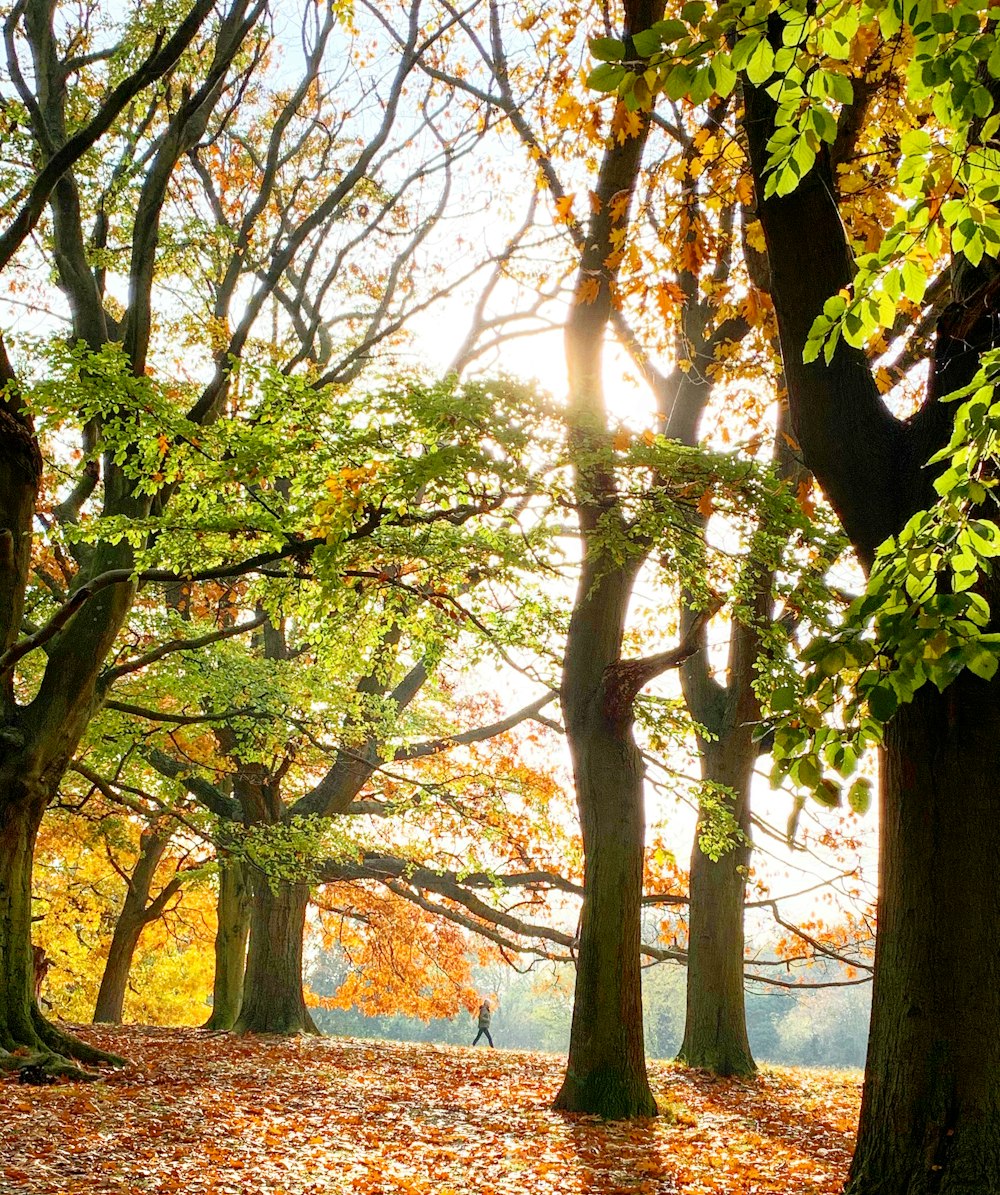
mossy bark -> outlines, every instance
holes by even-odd
[[[33,850],[45,802],[8,801],[0,804],[0,1070],[16,1070],[36,1063],[55,1075],[84,1079],[95,1077],[68,1062],[69,1057],[86,1064],[123,1061],[115,1056],[96,1049],[60,1031],[46,1021],[36,1006],[33,991],[33,959],[31,939],[31,879]]]
[[[735,734],[702,746],[702,776],[729,789],[732,795],[721,800],[722,812],[730,818],[735,840],[716,861],[701,849],[700,838],[711,812],[701,809],[692,852],[689,885],[689,943],[685,1031],[678,1059],[686,1064],[724,1076],[751,1075],[756,1071],[747,1033],[744,986],[744,912],[746,877],[750,856],[749,790],[755,754],[747,732],[738,727]]]
[[[623,623],[634,576],[631,568],[600,575],[600,564],[591,559],[582,570],[580,594],[571,622],[564,666],[563,700],[583,839],[585,868],[574,1003],[567,1071],[554,1108],[621,1119],[657,1114],[645,1067],[641,994],[641,907],[645,827],[642,760],[631,731],[631,706],[621,711],[608,704],[607,669],[618,660]]]
[[[254,875],[248,952],[242,1005],[234,1030],[238,1033],[279,1034],[313,1033],[317,1032],[304,1000],[302,981],[303,937],[309,890],[307,885],[276,881],[272,884],[265,875]]]
[[[205,1025],[206,1030],[231,1030],[236,1023],[242,1006],[247,956],[247,945],[250,926],[250,890],[244,866],[234,856],[220,859],[219,878],[218,919],[214,946],[215,960],[212,1013]]]

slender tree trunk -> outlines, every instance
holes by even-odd
[[[1000,686],[964,675],[942,695],[925,687],[911,705],[902,707],[888,728],[883,759],[878,927],[872,1021],[857,1148],[847,1187],[848,1195],[998,1195],[1000,1191],[1000,840]]]
[[[254,875],[253,896],[245,983],[241,1011],[233,1030],[238,1033],[296,1034],[317,1032],[304,1001],[302,981],[303,935],[309,892],[307,885],[276,882],[273,889],[265,875]]]
[[[215,968],[212,1013],[205,1025],[206,1030],[231,1030],[239,1017],[243,999],[251,905],[249,888],[243,865],[234,856],[220,859],[219,878],[218,921],[215,942]]]
[[[681,1062],[722,1075],[750,1075],[756,1070],[747,1035],[744,990],[744,909],[746,874],[750,856],[749,841],[738,842],[714,862],[698,845],[711,811],[701,809],[691,859],[689,894],[689,947],[685,1033],[678,1057]],[[735,795],[722,803],[739,832],[749,838],[749,787],[755,753],[747,751],[746,744],[725,739],[703,745],[702,770],[705,779],[731,788]]]
[[[145,923],[141,916],[136,916],[132,910],[123,910],[116,923],[93,1015],[93,1023],[121,1024],[128,980],[136,948]]]
[[[93,1023],[121,1023],[128,980],[134,956],[143,928],[161,913],[175,885],[170,885],[157,901],[149,902],[155,873],[172,835],[148,828],[141,833],[139,857],[129,879],[123,905],[116,923],[94,1011]]]

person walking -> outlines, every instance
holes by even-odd
[[[484,1035],[492,1049],[494,1044],[489,1028],[491,1021],[491,1009],[488,1000],[484,999],[479,1009],[478,1018],[478,1032],[472,1044],[474,1047]]]

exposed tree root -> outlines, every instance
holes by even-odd
[[[52,1053],[69,1057],[88,1065],[101,1065],[124,1066],[128,1065],[127,1059],[107,1051],[101,1050],[57,1028],[44,1018],[37,1008],[33,1010],[33,1024],[38,1038]]]
[[[0,1073],[20,1073],[23,1082],[40,1084],[57,1079],[85,1082],[97,1081],[103,1077],[101,1073],[88,1070],[84,1067],[102,1065],[125,1066],[128,1060],[109,1052],[101,1050],[86,1043],[49,1023],[35,1007],[31,1012],[30,1029],[22,1024],[20,1033],[4,1032],[0,1041]]]

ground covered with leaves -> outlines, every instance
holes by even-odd
[[[189,1030],[133,1029],[101,1032],[87,1028],[85,1038],[130,1057],[133,1065],[94,1085],[27,1086],[9,1078],[0,1080],[0,1191],[5,1195],[137,1195],[142,1192],[229,1195],[579,1195],[755,1195],[822,1195],[839,1191],[849,1159],[860,1094],[860,1074],[767,1067],[754,1082],[719,1080],[664,1064],[651,1065],[657,1098],[680,1109],[680,1116],[628,1124],[559,1115],[548,1108],[561,1080],[562,1056],[342,1039],[247,1040]]]

